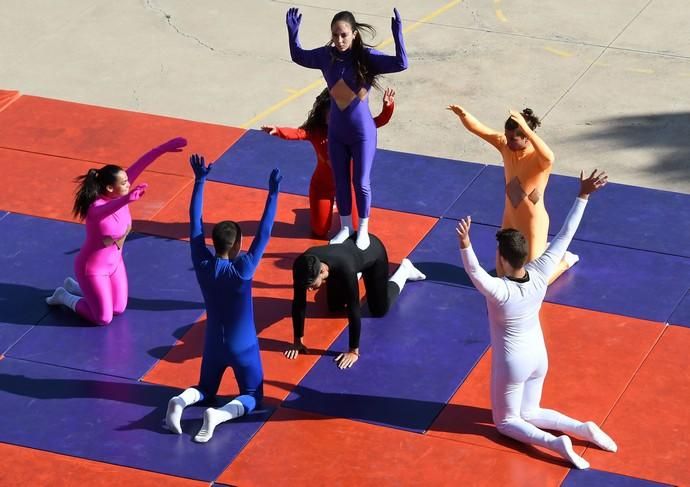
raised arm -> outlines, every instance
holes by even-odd
[[[308,133],[304,129],[300,128],[279,127],[275,126],[262,126],[261,129],[262,130],[270,135],[278,137],[285,140],[308,140]]]
[[[206,166],[203,156],[195,154],[190,157],[190,163],[195,175],[195,180],[189,209],[190,227],[190,244],[192,261],[196,267],[201,261],[210,259],[213,256],[206,246],[203,228],[202,212],[203,206],[203,191],[206,178],[212,167],[213,164]]]
[[[526,266],[529,269],[535,269],[546,281],[552,275],[556,267],[563,258],[566,251],[572,240],[581,220],[590,194],[606,185],[608,178],[605,172],[598,174],[595,169],[590,176],[586,180],[582,172],[580,176],[581,183],[580,190],[576,199],[568,214],[562,227],[545,252],[538,258]]]
[[[462,107],[458,105],[450,105],[446,108],[457,115],[461,122],[468,131],[478,136],[492,145],[500,151],[503,144],[505,135],[488,127],[482,123]]]
[[[287,10],[286,21],[288,33],[291,58],[294,62],[304,67],[315,69],[323,69],[329,61],[327,48],[323,47],[311,50],[306,50],[301,47],[299,40],[299,29],[302,17],[297,8],[291,8]]]
[[[481,267],[472,247],[469,236],[469,232],[471,224],[471,216],[465,219],[461,219],[458,223],[456,230],[460,245],[462,259],[465,270],[478,291],[488,299],[500,303],[504,302],[508,297],[507,289],[502,279],[496,278],[490,275]]]
[[[186,139],[179,137],[170,140],[159,146],[149,151],[143,155],[126,170],[127,175],[130,183],[133,183],[140,174],[151,164],[162,155],[168,152],[180,152],[187,144]]]
[[[521,113],[510,110],[510,118],[514,120],[519,126],[521,130],[532,144],[540,158],[543,167],[545,168],[553,164],[555,157],[552,150],[548,146],[529,126]]]
[[[391,20],[391,25],[392,35],[396,49],[396,54],[392,56],[373,49],[369,50],[369,56],[368,63],[373,72],[377,74],[381,74],[399,72],[407,69],[409,65],[403,38],[402,20],[397,9],[394,9],[394,15]]]
[[[132,189],[128,194],[101,204],[92,204],[88,211],[88,217],[100,220],[114,213],[129,203],[139,200],[144,194],[148,186],[147,184],[141,184]]]
[[[382,110],[380,114],[374,118],[374,122],[377,128],[381,127],[389,122],[393,114],[394,110],[394,103],[395,91],[390,88],[386,88],[385,93],[384,91]]]
[[[250,247],[246,254],[244,254],[235,262],[235,266],[239,274],[245,279],[251,279],[253,276],[269,241],[275,217],[279,192],[280,182],[282,179],[279,169],[273,169],[269,181],[269,190],[263,214],[259,225],[258,230]]]

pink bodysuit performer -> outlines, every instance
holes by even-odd
[[[93,324],[106,325],[112,321],[113,316],[124,312],[128,299],[128,280],[122,256],[122,247],[131,227],[132,220],[128,204],[139,199],[144,195],[147,185],[142,183],[130,191],[130,185],[155,159],[168,152],[180,152],[187,142],[184,138],[175,138],[146,153],[127,170],[115,165],[107,165],[98,169],[92,168],[84,175],[76,178],[80,184],[77,190],[73,209],[74,215],[85,221],[86,238],[75,260],[75,273],[77,280],[67,277],[62,287],[58,287],[46,301],[49,305],[65,305]]]

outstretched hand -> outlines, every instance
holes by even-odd
[[[179,137],[169,140],[158,147],[164,152],[181,152],[182,148],[187,145],[187,140],[182,137]]]
[[[292,345],[291,347],[284,351],[284,355],[287,359],[292,360],[296,359],[300,353],[309,354],[307,349],[304,345],[301,344],[297,345]]]
[[[386,88],[384,92],[383,98],[383,102],[384,106],[389,107],[394,104],[395,92],[395,90],[391,88]]]
[[[471,217],[467,216],[466,218],[460,220],[456,228],[456,232],[458,236],[461,250],[467,248],[470,246],[470,239],[469,234],[471,223]]]
[[[451,111],[459,117],[463,117],[467,114],[466,113],[462,107],[458,105],[452,104],[447,107],[447,110]]]
[[[214,164],[205,165],[205,161],[204,157],[198,154],[193,154],[190,158],[190,164],[193,170],[196,179],[199,180],[205,179],[211,170]]]
[[[402,21],[401,17],[397,8],[394,8],[394,15],[391,19],[391,29],[394,36],[396,36],[396,34],[401,34],[402,32]]]
[[[343,369],[350,368],[359,359],[359,354],[355,352],[349,351],[351,352],[345,352],[338,355],[334,360],[337,364],[338,368]]]
[[[579,197],[586,199],[594,192],[606,185],[608,181],[608,176],[604,170],[597,175],[597,169],[595,169],[588,178],[583,177],[585,172],[581,171],[580,178],[580,186]]]
[[[148,184],[144,183],[138,185],[132,190],[127,195],[129,202],[138,201],[145,194]]]
[[[277,127],[275,126],[261,126],[261,130],[269,134],[270,135],[276,135],[277,133]]]
[[[286,15],[286,23],[289,31],[294,32],[298,31],[300,26],[302,15],[299,13],[298,8],[289,8]]]
[[[277,194],[279,192],[280,184],[283,178],[278,167],[272,170],[269,180],[269,193],[273,194]]]

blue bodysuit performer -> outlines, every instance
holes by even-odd
[[[368,224],[371,201],[370,176],[377,143],[377,132],[368,104],[368,94],[371,87],[376,85],[376,79],[379,74],[403,71],[409,66],[402,35],[402,21],[396,8],[392,20],[392,32],[396,48],[396,56],[387,55],[364,44],[360,34],[364,30],[374,31],[371,26],[357,22],[351,12],[343,11],[335,15],[331,23],[332,40],[327,46],[311,50],[302,50],[298,38],[301,15],[295,7],[287,11],[286,19],[291,57],[293,61],[302,66],[321,70],[327,84],[331,97],[328,128],[329,156],[332,163],[336,187],[336,201],[341,219],[341,229],[330,243],[341,243],[354,233],[350,184],[350,160],[354,160],[352,169],[359,220],[356,244],[362,251],[369,247]]]
[[[190,206],[190,240],[192,261],[203,296],[207,312],[207,321],[199,384],[170,399],[166,416],[166,426],[174,433],[181,434],[180,420],[184,408],[205,399],[210,400],[215,398],[223,375],[227,367],[232,367],[239,386],[240,395],[221,408],[210,408],[205,411],[203,425],[193,440],[206,443],[212,437],[215,427],[221,423],[251,412],[261,402],[263,395],[263,373],[255,327],[252,299],[252,279],[269,240],[276,212],[281,176],[278,169],[274,169],[270,175],[268,195],[264,212],[255,237],[247,253],[239,255],[242,237],[240,226],[232,221],[222,221],[215,225],[212,232],[212,237],[216,255],[212,255],[205,245],[202,216],[204,182],[212,166],[206,166],[203,157],[195,154],[189,160],[196,176]]]

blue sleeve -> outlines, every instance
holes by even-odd
[[[369,49],[369,60],[368,64],[374,73],[379,74],[398,72],[402,71],[408,68],[408,60],[401,30],[393,33],[396,49],[396,53],[394,56],[388,55],[374,49]]]
[[[202,216],[204,180],[196,179],[194,185],[189,209],[190,225],[190,244],[192,261],[196,269],[202,261],[210,259],[213,257],[211,253],[206,246],[205,241]]]
[[[325,69],[329,60],[328,49],[327,47],[322,47],[310,50],[306,50],[301,47],[298,36],[299,32],[298,30],[292,31],[288,28],[290,54],[292,61],[304,67],[315,69]]]
[[[240,276],[244,279],[251,279],[253,276],[269,241],[276,213],[277,207],[278,193],[273,193],[269,192],[262,217],[259,225],[257,233],[247,253],[241,256],[236,262],[235,267]]]

